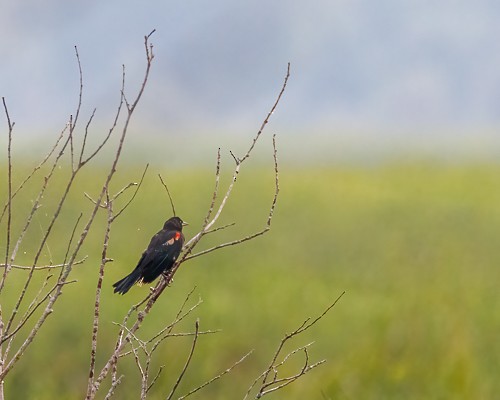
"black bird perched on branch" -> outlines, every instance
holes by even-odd
[[[163,273],[171,269],[178,257],[182,249],[185,238],[182,232],[182,226],[188,225],[178,217],[172,217],[164,223],[163,229],[153,236],[148,247],[143,253],[136,267],[128,276],[113,284],[115,293],[125,294],[135,283],[150,283]]]

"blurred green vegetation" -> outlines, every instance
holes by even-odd
[[[318,399],[351,399],[494,398],[500,391],[500,342],[497,337],[500,330],[500,245],[500,165],[442,165],[428,162],[357,167],[281,167],[281,191],[271,231],[263,237],[195,259],[184,264],[147,319],[138,337],[145,339],[171,321],[190,290],[196,286],[190,306],[201,297],[204,301],[176,330],[192,332],[195,319],[199,317],[201,329],[222,329],[220,333],[201,336],[191,365],[179,389],[179,396],[219,373],[252,348],[256,351],[230,374],[191,397],[198,399],[241,399],[251,383],[267,365],[283,334],[297,327],[307,316],[315,317],[345,289],[346,295],[317,325],[293,341],[287,351],[313,341],[311,361],[327,358],[327,363],[269,398]],[[104,225],[102,213],[80,254],[89,256],[84,265],[75,266],[73,277],[79,281],[68,286],[33,345],[6,380],[7,399],[83,398],[87,380],[93,303]],[[213,185],[213,170],[178,169],[170,172],[152,167],[135,201],[114,225],[108,254],[115,260],[107,265],[103,291],[97,369],[109,355],[118,327],[112,323],[121,321],[126,310],[146,294],[148,287],[136,287],[123,297],[112,294],[112,283],[130,272],[151,237],[171,214],[168,200],[155,175],[161,171],[174,195],[178,214],[192,224],[184,230],[188,238],[198,230],[209,204]],[[236,221],[236,226],[208,236],[199,249],[253,232],[264,226],[273,194],[273,171],[251,165],[240,174],[238,185],[219,225]],[[65,252],[69,234],[80,211],[87,217],[92,206],[82,193],[96,194],[106,172],[95,167],[79,177],[43,254],[43,262],[60,262]],[[161,364],[166,366],[151,394],[151,398],[162,398],[169,392],[189,352],[191,338],[168,339],[155,356],[153,374]],[[66,171],[62,168],[29,232],[17,263],[29,263],[50,217]],[[119,373],[126,375],[116,394],[119,399],[136,399],[140,391],[137,368],[132,359],[122,362]],[[2,295],[2,312],[7,316],[27,273],[14,270]],[[32,184],[16,199],[14,233],[18,233],[36,192],[36,185]],[[120,167],[113,190],[140,178],[141,168]],[[303,364],[299,355],[284,372],[290,373]],[[230,176],[223,175],[222,190],[226,189]],[[5,236],[2,232],[0,250],[5,251]],[[17,168],[16,183],[22,178],[22,168]],[[2,182],[1,197],[5,199],[6,187]],[[116,207],[128,200],[125,195]],[[39,273],[39,283],[46,273]]]

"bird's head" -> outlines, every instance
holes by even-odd
[[[169,219],[164,223],[163,230],[175,230],[182,231],[182,227],[186,225],[189,225],[180,218],[176,216]]]

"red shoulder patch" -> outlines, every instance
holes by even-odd
[[[174,239],[176,240],[176,241],[180,239],[181,235],[181,234],[180,232],[176,232],[175,235]]]

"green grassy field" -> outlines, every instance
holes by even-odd
[[[328,362],[269,398],[282,399],[492,399],[500,393],[500,341],[498,337],[500,330],[500,165],[450,166],[428,163],[412,163],[365,167],[305,168],[281,167],[281,190],[272,229],[268,234],[253,241],[192,260],[181,267],[172,286],[165,291],[139,334],[144,339],[172,320],[187,293],[196,285],[191,305],[201,297],[204,303],[177,330],[190,331],[199,317],[201,329],[222,329],[218,334],[201,336],[191,366],[179,389],[179,396],[225,369],[252,348],[256,351],[230,374],[191,397],[199,399],[241,399],[255,377],[267,367],[272,353],[284,333],[298,326],[308,316],[315,317],[343,291],[347,294],[315,327],[295,339],[288,350],[312,342],[311,361],[326,358]],[[7,399],[83,398],[87,380],[93,303],[103,227],[101,218],[82,253],[90,256],[84,265],[75,267],[74,276],[79,282],[68,286],[49,321],[6,382]],[[134,288],[123,298],[113,294],[111,284],[132,269],[149,240],[171,213],[153,167],[136,199],[114,227],[109,252],[114,261],[108,265],[104,283],[98,369],[109,354],[117,328],[112,322],[121,320],[124,313],[148,291],[147,287]],[[199,248],[250,233],[264,225],[273,192],[273,175],[263,169],[252,167],[240,174],[240,184],[219,225],[236,221],[236,227],[211,235]],[[168,178],[181,217],[192,224],[184,230],[188,239],[200,225],[208,205],[213,184],[211,170],[180,170]],[[81,192],[94,193],[100,181],[93,171],[79,179],[64,213],[65,222],[57,225],[44,259],[64,254],[69,228],[80,210],[87,214],[91,206]],[[150,398],[164,398],[171,388],[189,352],[191,338],[171,338],[153,360],[155,368],[165,364],[164,370]],[[118,389],[117,399],[136,399],[139,395],[137,367],[131,359],[123,363],[124,382]],[[25,272],[14,271],[2,296],[2,312],[7,313]],[[50,214],[52,196],[48,195],[28,240],[39,238]],[[130,179],[138,180],[141,169],[121,168],[115,190]],[[30,205],[33,192],[31,188],[20,199],[18,213]],[[291,373],[303,363],[300,355],[284,372]],[[28,260],[33,249],[28,246],[19,261]],[[6,248],[2,232],[0,251]],[[53,187],[54,197],[62,188]],[[5,184],[0,191],[5,199]]]

